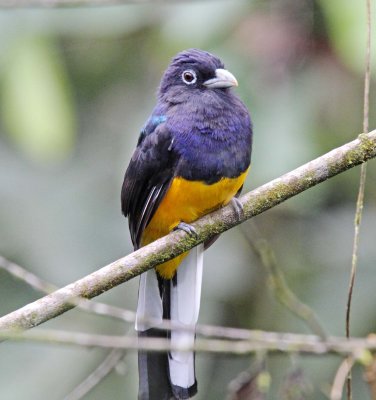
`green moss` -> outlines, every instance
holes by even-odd
[[[360,147],[359,151],[363,153],[363,159],[368,159],[375,156],[376,152],[376,142],[369,137],[369,135],[365,134],[361,134],[357,137],[360,141]]]
[[[38,318],[38,313],[36,312],[32,312],[30,316],[31,320],[34,321]]]
[[[277,204],[281,202],[292,195],[290,194],[296,191],[295,184],[289,185],[285,183],[277,183],[272,189],[268,191],[267,195],[262,196],[254,205],[252,214],[255,215],[260,213],[266,209],[270,208],[272,205]]]
[[[358,147],[354,149],[347,152],[345,156],[345,162],[347,169],[354,165],[357,165],[365,161],[366,161],[375,156],[376,152],[376,143],[365,134],[361,134],[359,137],[360,143]],[[339,168],[336,169],[339,170]]]

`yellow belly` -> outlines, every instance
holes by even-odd
[[[166,235],[170,232],[181,222],[191,223],[206,214],[229,203],[230,201],[242,186],[248,173],[249,168],[237,178],[224,178],[213,184],[208,184],[197,181],[189,181],[179,177],[175,178],[158,208],[145,230],[142,237],[142,246],[146,245],[159,238]],[[187,253],[184,253],[174,259],[160,265],[156,268],[158,272],[163,278],[170,279],[173,277],[177,268]]]

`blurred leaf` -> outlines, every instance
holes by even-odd
[[[311,385],[307,381],[302,368],[293,368],[290,372],[286,377],[281,389],[280,397],[278,398],[285,400],[303,400],[307,399],[307,396],[312,392]]]
[[[229,394],[226,400],[265,400],[270,386],[271,378],[269,372],[265,368],[265,360],[260,361],[256,361],[250,370],[244,371],[229,384]]]
[[[352,0],[323,0],[320,2],[327,20],[328,28],[328,32],[331,40],[339,55],[348,66],[353,69],[362,74],[364,73],[366,36],[366,1],[355,4]],[[373,41],[372,47],[373,53],[376,49],[376,42]],[[372,70],[376,70],[376,65],[374,62]],[[375,22],[375,13],[373,13],[373,22]]]
[[[6,63],[2,83],[1,113],[6,131],[19,148],[31,158],[40,162],[51,161],[58,161],[66,157],[73,147],[75,137],[75,124],[73,110],[67,77],[58,53],[50,39],[29,36],[18,40],[14,45]]]
[[[244,13],[249,7],[249,2],[244,0],[233,2],[223,1],[195,2],[183,2],[177,6],[171,7],[169,18],[165,20],[162,35],[177,46],[194,47],[201,47],[206,45],[209,38],[217,38],[223,35],[226,39],[227,31]]]

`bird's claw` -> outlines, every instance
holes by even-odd
[[[180,222],[174,229],[175,230],[182,230],[188,234],[188,235],[197,237],[198,235],[198,234],[195,228],[191,225],[184,222]]]
[[[244,209],[242,204],[238,198],[237,197],[233,197],[230,202],[237,216],[238,220],[240,220],[244,214]]]

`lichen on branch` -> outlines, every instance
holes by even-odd
[[[239,217],[230,205],[205,216],[193,224],[197,232],[197,237],[191,237],[181,231],[176,231],[98,270],[93,273],[7,315],[0,319],[0,330],[25,330],[41,324],[75,307],[77,303],[77,298],[82,297],[88,299],[95,297],[104,292],[139,275],[144,272],[190,249],[196,245],[245,221],[322,182],[336,175],[376,157],[376,130],[362,134],[355,140],[335,149],[268,183],[246,194],[239,199],[243,206],[245,212]]]

